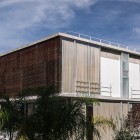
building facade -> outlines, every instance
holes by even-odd
[[[23,89],[45,86],[52,85],[52,84],[56,86],[61,96],[72,97],[84,97],[97,98],[100,102],[100,106],[94,105],[93,108],[93,116],[101,115],[102,116],[111,117],[117,121],[126,116],[130,108],[132,103],[139,103],[140,99],[140,53],[136,51],[121,47],[120,45],[95,38],[87,36],[78,34],[75,35],[63,33],[58,33],[44,39],[16,50],[0,56],[0,94],[4,95],[8,95],[11,97],[13,97]],[[112,136],[113,132],[109,129],[104,136],[103,140],[112,140]]]

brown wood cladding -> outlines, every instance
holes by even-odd
[[[52,84],[59,85],[58,81],[60,81],[60,73],[59,75],[60,69],[60,37],[55,37],[55,38],[45,41],[29,47],[11,53],[4,56],[0,57],[0,94],[4,94],[12,96],[16,95],[19,91],[23,89],[30,88],[45,86]]]

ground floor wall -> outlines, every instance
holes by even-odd
[[[117,129],[119,129],[121,125],[122,122],[122,125],[124,120],[126,117],[128,112],[131,107],[131,105],[127,102],[123,103],[125,102],[116,102],[112,101],[114,102],[106,101],[102,101],[101,100],[100,105],[93,105],[93,116],[96,117],[94,116],[99,116],[113,119],[113,120],[116,125]],[[113,130],[108,128],[104,130],[100,128],[99,129],[101,133],[102,139],[103,140],[113,140],[114,135],[114,131]]]
[[[87,106],[83,108],[85,108],[86,116],[86,120],[91,120],[93,116],[94,117],[98,116],[99,117],[104,117],[110,119],[112,119],[116,125],[116,129],[120,130],[121,124],[122,126],[127,115],[129,110],[131,109],[132,105],[132,103],[131,102],[115,101],[104,100],[102,101],[99,100],[99,104],[95,104],[94,102],[93,106]],[[102,129],[101,127],[97,128],[99,129],[102,137],[102,140],[115,140],[113,139],[115,136],[115,131],[109,128]],[[34,111],[36,107],[37,106],[33,103],[29,102],[29,103],[24,104],[24,112],[25,114],[30,116]],[[98,139],[96,138],[91,135],[89,135],[91,136],[87,139],[85,135],[85,140],[96,140]],[[66,100],[68,99],[70,98],[66,98]]]

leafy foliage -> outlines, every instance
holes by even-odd
[[[101,139],[101,136],[98,128],[99,126],[104,128],[109,127],[114,128],[115,126],[113,122],[114,121],[103,117],[95,117],[93,118],[89,121],[86,120],[85,109],[85,105],[93,105],[93,102],[97,104],[99,104],[97,100],[82,98],[65,98],[58,96],[57,92],[54,86],[49,86],[51,87],[41,87],[32,89],[28,89],[21,91],[19,95],[17,97],[18,100],[11,101],[9,98],[5,98],[5,100],[2,105],[2,109],[0,111],[0,117],[1,117],[3,121],[2,122],[1,129],[9,131],[11,139],[12,139],[12,135],[16,130],[18,133],[18,139],[23,140],[59,140],[73,140],[71,139],[78,140],[83,140],[85,136],[86,131],[88,131],[96,136]],[[30,102],[31,97],[36,97],[33,103],[35,107],[33,113],[29,115],[25,115],[21,113],[20,108],[22,103],[27,104],[25,103]]]
[[[120,130],[116,132],[116,136],[115,136],[114,140],[135,140],[134,134],[133,136],[127,129],[123,128],[120,129]]]
[[[112,119],[109,119],[105,117],[100,116],[96,116],[92,118],[91,125],[90,125],[92,128],[93,135],[98,139],[101,139],[102,138],[101,135],[99,128],[101,128],[105,131],[107,127],[108,127],[114,130],[116,127]]]
[[[136,129],[140,127],[140,104],[132,104],[132,108],[131,109],[128,113],[126,120],[125,124],[126,122],[126,127],[129,129],[133,128],[131,129]]]
[[[55,88],[52,86],[48,87],[50,88],[44,88],[44,87],[36,89],[29,89],[21,93],[20,97],[24,98],[26,96],[37,95],[38,97],[35,104],[36,105],[36,109],[34,113],[30,116],[26,117],[26,118],[23,125],[20,130],[20,135],[25,135],[29,137],[32,140],[34,139],[36,134],[38,134],[40,138],[40,139],[45,140],[51,140],[56,139],[61,140],[72,139],[72,137],[75,137],[75,139],[83,139],[83,138],[85,134],[85,125],[86,125],[84,112],[83,107],[84,99],[74,100],[70,98],[66,99],[57,96]],[[29,134],[27,133],[30,132]]]
[[[120,130],[116,132],[115,140],[134,140],[140,136],[140,104],[132,104],[132,107],[128,113],[126,119],[125,118],[124,123]]]
[[[10,139],[12,140],[13,136],[13,133],[17,131],[19,125],[22,119],[22,116],[20,111],[17,106],[18,105],[17,103],[10,100],[9,97],[5,97],[4,99],[3,97],[3,102],[1,103],[0,116],[1,122],[1,126],[0,124],[1,131],[6,131],[8,134]]]
[[[125,125],[128,130],[133,134],[135,134],[135,136],[140,136],[140,104],[132,104],[132,108],[131,109],[128,113],[127,117],[125,121]]]

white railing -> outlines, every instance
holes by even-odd
[[[90,82],[76,81],[76,93],[88,94],[86,95],[91,96],[91,94],[99,94],[100,92],[100,84],[99,83],[95,83],[88,81]]]
[[[102,43],[113,46],[120,48],[123,48],[131,50],[136,52],[140,52],[140,50],[136,48],[126,46],[126,45],[121,44],[114,42],[113,42],[106,40],[94,37],[84,34],[76,32],[70,31],[68,31],[64,33],[68,34],[82,38],[87,39],[92,41],[96,41],[97,42]]]
[[[112,88],[111,84],[96,83],[88,81],[74,81],[74,83],[75,83],[73,88],[71,89],[68,85],[67,89],[65,86],[64,90],[62,87],[61,91],[62,95],[68,95],[72,94],[76,96],[88,97],[101,96],[105,96],[112,97]]]
[[[111,84],[107,85],[108,84],[104,85],[101,83],[95,83],[88,81],[90,82],[76,81],[76,92],[78,95],[81,94],[87,96],[92,96],[96,95],[105,96],[112,96],[112,88]]]
[[[100,91],[102,96],[110,96],[111,98],[112,94],[112,88],[111,84],[107,84],[101,83],[101,91]]]
[[[140,98],[140,89],[135,89],[131,88],[131,98]]]

